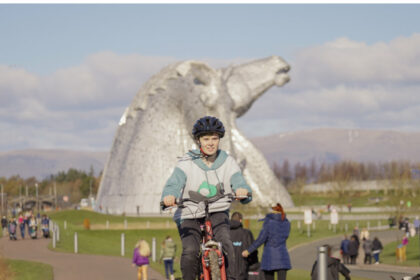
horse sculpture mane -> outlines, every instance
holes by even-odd
[[[261,153],[237,129],[235,120],[246,112],[257,98],[274,85],[281,86],[289,81],[287,73],[291,67],[276,55],[241,65],[215,70],[202,62],[194,61],[184,61],[167,66],[147,81],[141,88],[130,105],[125,111],[120,121],[114,141],[103,175],[97,198],[96,210],[115,214],[158,213],[160,198],[163,186],[175,166],[177,158],[196,146],[191,134],[191,128],[195,120],[205,115],[217,116],[225,125],[226,135],[221,142],[221,147],[237,159],[247,180],[254,192],[254,202],[265,206],[272,202],[280,202],[286,207],[294,205],[290,196],[277,179]]]

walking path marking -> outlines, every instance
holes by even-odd
[[[65,253],[50,251],[47,247],[51,239],[19,239],[16,241],[10,241],[8,238],[4,237],[0,239],[0,254],[9,259],[17,259],[40,262],[48,264],[53,267],[54,276],[54,280],[86,280],[99,279],[104,280],[127,279],[137,279],[137,269],[131,266],[131,260],[128,258],[109,256],[78,254]],[[149,267],[149,280],[163,280],[165,278]]]

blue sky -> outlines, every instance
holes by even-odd
[[[75,65],[82,62],[88,55],[101,51],[112,51],[119,54],[137,53],[148,56],[172,56],[180,59],[201,58],[231,59],[235,57],[252,58],[278,54],[287,59],[298,49],[343,37],[371,44],[380,41],[389,41],[398,36],[407,36],[420,31],[420,5],[371,4],[367,5],[343,4],[300,4],[292,5],[288,4],[200,5],[177,4],[169,5],[134,4],[118,5],[114,4],[66,5],[40,4],[36,5],[0,5],[0,32],[2,39],[0,58],[2,64],[16,65],[41,74],[50,73],[60,68]]]
[[[282,88],[269,90],[237,123],[248,138],[276,133],[325,127],[384,129],[418,131],[420,127],[415,116],[420,108],[420,31],[420,4],[308,4],[184,5],[118,4],[68,5],[34,4],[0,4],[0,97],[5,101],[0,107],[0,129],[12,132],[0,140],[0,151],[28,148],[109,149],[120,117],[144,82],[168,63],[186,59],[202,60],[214,67],[226,66],[233,62],[242,62],[273,55],[281,55],[292,67],[291,82]],[[96,114],[99,118],[86,120],[88,114]],[[114,80],[113,86],[107,85],[104,81]]]

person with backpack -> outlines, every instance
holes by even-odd
[[[331,256],[331,246],[327,245],[323,246],[327,248],[327,276],[326,280],[339,280],[339,274],[342,274],[345,278],[347,280],[351,280],[350,274],[350,270],[343,264],[341,263],[339,259],[332,257]],[[318,266],[318,260],[316,260],[313,265],[311,273],[311,280],[318,280],[318,273],[319,275]]]
[[[251,266],[258,263],[258,250],[255,251],[246,258],[242,257],[242,252],[250,246],[254,242],[254,238],[252,233],[250,230],[243,228],[242,221],[243,217],[240,212],[234,212],[231,217],[230,226],[230,231],[231,239],[233,244],[235,256],[235,280],[247,280],[249,271]]]
[[[248,257],[251,253],[255,251],[264,243],[264,247],[261,264],[261,268],[264,272],[264,276],[266,280],[274,280],[275,274],[276,272],[279,280],[286,280],[287,271],[291,269],[290,257],[286,246],[286,242],[290,233],[290,223],[286,217],[286,215],[280,203],[277,203],[271,207],[272,213],[267,214],[263,220],[264,222],[263,227],[258,237],[249,248],[242,253],[243,257]]]
[[[140,280],[148,280],[148,269],[150,253],[150,247],[148,243],[144,240],[142,239],[137,242],[133,254],[132,262],[132,266],[135,267],[137,266],[138,271],[137,274],[137,279]]]
[[[175,280],[174,275],[173,268],[174,260],[176,252],[176,245],[174,241],[172,240],[171,236],[167,236],[165,240],[162,245],[160,257],[160,261],[162,261],[163,259],[165,269],[166,279]]]

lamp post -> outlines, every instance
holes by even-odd
[[[3,186],[4,185],[0,184],[1,188],[1,216],[3,216],[3,215],[4,201],[3,203],[4,199],[4,191]]]
[[[35,183],[36,191],[36,198],[37,210],[37,214],[39,214],[39,205],[38,190],[38,183]]]

